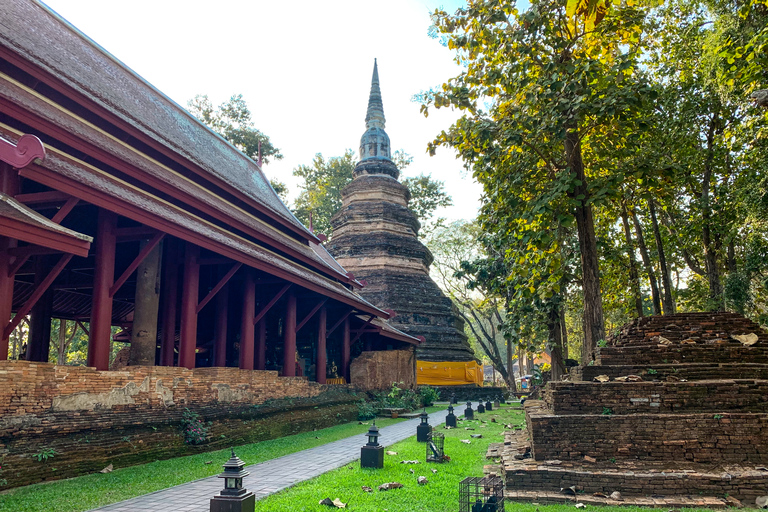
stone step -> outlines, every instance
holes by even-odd
[[[655,497],[629,497],[621,501],[612,500],[608,498],[601,498],[590,495],[568,496],[558,492],[532,490],[506,489],[505,494],[505,500],[509,502],[522,502],[536,504],[571,504],[582,503],[586,505],[598,505],[644,507],[662,508],[666,509],[699,508],[722,509],[728,506],[725,500],[712,496],[675,496]]]
[[[639,459],[650,461],[684,461],[700,463],[751,463],[764,464],[768,459],[768,413],[756,413],[642,414],[616,415],[551,415],[544,407],[536,411],[527,410],[527,420],[533,456],[537,461],[554,459],[573,461],[589,456],[599,461]]]
[[[697,345],[660,345],[656,344],[619,347],[606,346],[599,349],[596,359],[595,365],[649,365],[695,363],[737,363],[768,364],[768,344],[758,344],[750,347],[735,343],[725,344]]]
[[[591,382],[599,375],[607,375],[612,381],[617,377],[636,375],[642,377],[644,381],[666,381],[668,377],[672,379],[685,379],[689,381],[719,379],[768,379],[768,364],[750,363],[684,363],[682,364],[639,365],[597,365],[572,368],[569,373],[572,382],[584,381]]]
[[[555,460],[544,464],[527,460],[521,461],[505,459],[503,469],[507,491],[536,489],[536,493],[551,493],[560,499],[581,501],[588,498],[597,498],[594,493],[603,494],[602,500],[617,490],[625,502],[641,498],[659,500],[687,498],[699,501],[704,496],[733,496],[747,506],[754,506],[756,497],[763,495],[768,481],[768,471],[759,469],[755,466],[716,467],[692,464],[675,466],[673,461],[663,465],[645,465],[640,461],[628,464],[561,463]],[[576,488],[575,496],[568,488]]]
[[[708,380],[688,382],[557,382],[549,383],[544,394],[544,400],[550,412],[556,415],[599,414],[616,414],[621,415],[641,413],[661,414],[684,413],[761,412],[768,412],[768,380]]]

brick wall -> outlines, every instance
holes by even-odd
[[[271,371],[250,371],[233,368],[204,368],[192,370],[169,367],[131,367],[120,371],[98,372],[92,368],[63,366],[23,361],[0,361],[0,481],[8,481],[0,489],[37,482],[45,478],[66,478],[99,470],[111,463],[118,467],[282,436],[314,428],[321,428],[356,418],[356,402],[360,399],[350,388],[320,385],[300,378],[282,377]],[[209,442],[199,446],[184,445],[181,433],[181,417],[186,409],[196,412],[210,425]],[[44,449],[54,449],[57,454],[46,462],[39,462],[32,456]]]
[[[415,350],[392,350],[390,351],[375,351],[363,352],[350,363],[350,378],[353,385],[363,390],[380,390],[391,389],[393,383],[403,383],[404,387],[411,389],[416,386],[415,367],[416,361]]]
[[[768,412],[768,381],[742,380],[720,380],[716,381],[682,382],[648,382],[626,383],[617,382],[599,383],[550,383],[547,387],[544,396],[548,409],[554,414],[566,415],[581,414],[602,414],[606,408],[617,414],[688,412],[708,412],[717,413],[725,411],[757,412]]]
[[[709,363],[715,361],[719,363],[753,363],[768,364],[768,344],[760,344],[749,347],[738,344],[726,344],[698,345],[660,345],[656,344],[644,345],[635,345],[620,347],[608,346],[598,349],[596,360],[597,365],[627,365],[701,363]]]
[[[582,460],[585,454],[602,462],[610,459],[625,460],[639,458],[645,461],[672,461],[706,463],[763,463],[768,457],[768,414],[762,413],[687,414],[665,415],[607,415],[553,416],[545,414],[534,414],[529,411],[527,419],[535,460]]]
[[[683,365],[677,364],[617,366],[602,365],[578,367],[571,368],[570,373],[572,382],[584,381],[591,382],[596,376],[606,375],[612,380],[618,377],[630,375],[637,375],[648,381],[664,381],[669,377],[673,379],[685,379],[689,381],[700,380],[729,379],[768,379],[768,366],[759,364],[739,363],[722,364],[714,363],[696,363]],[[655,372],[648,373],[649,368]]]

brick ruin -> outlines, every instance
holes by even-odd
[[[627,325],[600,350],[594,365],[575,369],[568,382],[548,383],[541,400],[530,400],[525,404],[526,428],[508,434],[501,453],[508,497],[515,501],[558,502],[573,500],[585,503],[644,505],[663,507],[701,506],[720,507],[739,504],[754,506],[756,498],[768,494],[768,336],[756,323],[733,313],[688,313],[641,318]],[[758,340],[749,347],[731,336],[755,333]]]
[[[24,361],[0,361],[0,490],[47,480],[71,477],[96,472],[111,464],[116,468],[281,437],[356,419],[359,396],[348,386],[326,386],[298,377],[279,377],[275,371],[254,371],[222,367],[189,369],[174,367],[130,367],[117,371],[100,371],[87,367],[64,366]],[[182,419],[186,410],[196,413],[209,429],[207,442],[199,445],[184,444]],[[55,455],[47,460],[37,460],[34,454],[54,449]]]

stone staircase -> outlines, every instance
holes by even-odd
[[[696,506],[719,507],[742,504],[754,507],[756,497],[768,494],[768,335],[750,320],[731,313],[691,313],[638,319],[624,327],[599,353],[594,365],[580,368],[571,374],[572,382],[548,383],[542,400],[525,402],[527,430],[511,434],[500,452],[509,500],[547,502],[580,501],[586,503],[644,505],[675,508]],[[758,342],[746,347],[730,335],[758,334]]]

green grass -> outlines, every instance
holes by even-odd
[[[222,469],[221,465],[230,457],[229,450],[225,449],[119,469],[107,474],[96,473],[80,477],[27,486],[0,493],[0,511],[27,512],[80,512],[220,473]],[[360,425],[356,421],[320,430],[242,446],[235,447],[237,455],[249,465],[261,462],[351,436],[360,435],[362,444],[369,425]],[[398,419],[378,418],[377,426],[384,427],[404,420]],[[443,406],[426,409],[432,411],[443,409]],[[55,463],[55,458],[48,462]]]
[[[424,511],[445,512],[458,510],[458,483],[467,476],[483,476],[483,465],[490,463],[485,457],[489,443],[503,441],[504,423],[522,424],[523,416],[521,410],[505,407],[485,414],[476,414],[476,420],[459,422],[458,429],[437,428],[445,435],[445,454],[451,457],[451,461],[443,464],[425,462],[425,444],[416,442],[414,437],[396,444],[386,449],[399,453],[394,456],[385,455],[385,468],[379,470],[361,469],[357,461],[257,502],[257,511],[296,511],[329,512],[332,508],[317,503],[324,498],[339,499],[348,505],[348,509],[363,512],[399,511],[406,512]],[[387,482],[401,482],[405,487],[386,491],[378,491],[378,486]],[[419,486],[416,481],[418,476],[426,476],[430,482],[424,486]],[[400,460],[419,460],[420,464],[412,465],[400,464]],[[360,488],[364,485],[373,488],[373,493],[367,493]],[[483,439],[472,439],[469,434],[483,434]],[[471,444],[462,444],[461,439],[470,439]],[[475,427],[474,431],[464,430],[466,426]],[[431,468],[437,469],[437,473],[433,475]]]

